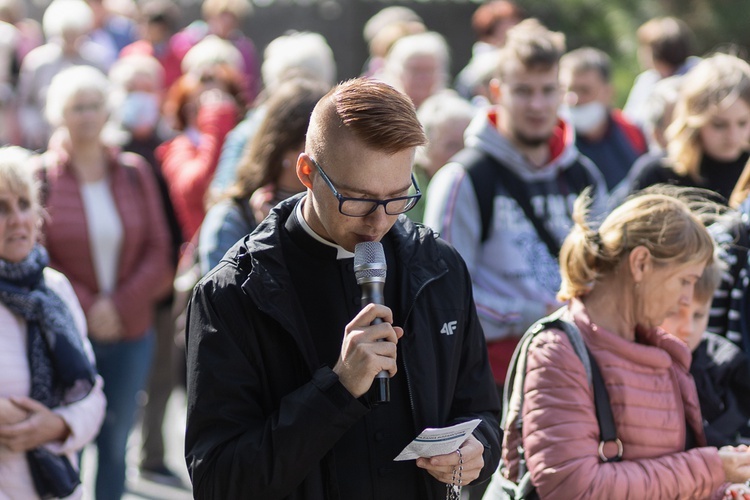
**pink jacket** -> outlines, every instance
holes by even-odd
[[[134,339],[144,334],[153,321],[153,307],[166,281],[172,279],[168,231],[155,179],[142,157],[131,153],[120,153],[110,150],[110,178],[113,195],[123,226],[124,234],[119,263],[116,288],[111,296],[124,325],[126,339]],[[47,169],[47,191],[46,208],[49,215],[44,224],[45,244],[50,256],[50,266],[64,273],[72,284],[83,310],[87,313],[99,294],[97,281],[93,263],[80,188],[67,154],[63,151],[49,151],[42,157]]]
[[[182,232],[184,240],[189,242],[200,226],[205,215],[205,196],[215,173],[225,136],[237,124],[237,107],[229,102],[218,105],[201,106],[198,115],[197,124],[200,134],[198,145],[194,143],[188,134],[184,133],[159,146],[157,156],[162,164],[162,170]]]
[[[689,374],[690,352],[683,343],[659,329],[638,332],[638,342],[628,341],[591,323],[582,302],[574,300],[566,313],[567,319],[575,321],[589,349],[599,365],[608,390],[618,436],[624,446],[623,461],[618,463],[602,463],[598,457],[599,429],[591,390],[582,364],[565,334],[558,330],[547,330],[536,337],[529,349],[523,409],[523,443],[528,467],[541,498],[567,499],[598,498],[688,499],[721,498],[726,486],[722,463],[715,448],[706,447],[696,389]],[[509,478],[517,481],[519,430],[509,425],[503,442],[503,456]],[[684,451],[687,424],[692,430],[700,447]],[[515,398],[509,405],[508,422],[513,422],[518,412],[519,400]],[[616,454],[608,446],[605,450],[607,457]]]

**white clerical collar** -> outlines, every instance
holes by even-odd
[[[307,199],[307,195],[296,205],[296,216],[301,226],[305,232],[317,241],[328,246],[335,248],[337,251],[337,260],[350,258],[354,258],[354,253],[350,252],[338,245],[326,240],[317,234],[308,224],[304,217],[302,208],[304,203]]]

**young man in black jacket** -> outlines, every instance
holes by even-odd
[[[221,263],[198,284],[192,297],[187,331],[188,371],[188,416],[186,438],[186,457],[196,498],[378,499],[383,498],[445,499],[446,485],[486,481],[499,463],[498,400],[488,362],[483,334],[476,314],[468,270],[457,252],[426,227],[413,224],[403,215],[418,199],[411,170],[416,147],[425,140],[413,106],[407,97],[385,84],[358,78],[339,85],[318,103],[311,118],[304,151],[295,168],[307,191],[278,205],[253,233],[231,248]],[[388,266],[383,305],[372,304],[360,310],[360,290],[354,275],[352,253],[357,242],[381,241]],[[480,423],[456,452],[414,461],[392,460],[425,427],[442,427],[478,418]],[[374,405],[367,393],[376,375],[385,369],[390,375],[391,402]],[[370,325],[378,317],[384,323]]]

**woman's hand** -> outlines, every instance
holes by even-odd
[[[743,483],[741,484],[733,484],[728,487],[725,492],[724,497],[725,500],[750,500],[750,488],[747,484]]]
[[[28,412],[20,408],[7,398],[0,398],[0,426],[2,425],[15,424],[22,421],[27,418]]]
[[[10,402],[27,414],[27,418],[16,424],[0,425],[0,445],[4,446],[15,452],[24,452],[38,447],[49,442],[58,441],[63,441],[70,435],[70,430],[64,420],[44,405],[28,397],[11,397]]]
[[[114,342],[120,339],[123,334],[123,327],[121,319],[117,310],[113,302],[107,297],[99,297],[89,310],[87,316],[90,337],[99,342]]]
[[[750,478],[750,452],[746,446],[743,445],[738,447],[726,446],[719,449],[719,453],[726,476],[726,480],[732,483],[743,483]]]

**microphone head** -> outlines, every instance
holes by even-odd
[[[360,286],[364,283],[376,282],[385,283],[387,267],[383,247],[381,242],[369,241],[356,244],[354,254],[354,271],[357,282]]]

